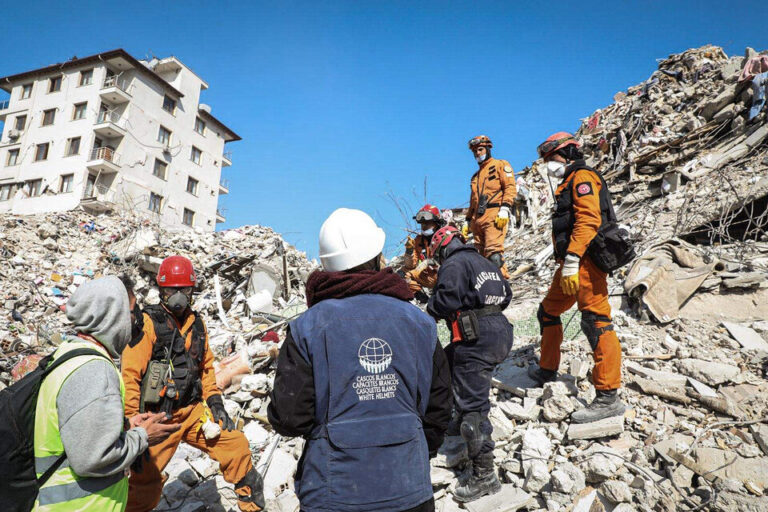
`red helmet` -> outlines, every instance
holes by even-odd
[[[571,145],[580,146],[579,143],[573,135],[567,132],[558,132],[545,139],[547,140],[538,146],[537,150],[540,157],[546,159],[558,150]]]
[[[164,259],[161,264],[156,278],[157,284],[161,287],[176,287],[178,288],[195,286],[197,281],[195,272],[192,263],[188,258],[178,255],[174,255]]]
[[[485,135],[480,135],[470,139],[468,144],[470,151],[476,147],[483,147],[492,148],[493,145],[490,139]]]
[[[461,239],[461,232],[455,227],[449,225],[439,229],[432,237],[430,244],[428,253],[430,257],[434,257],[439,249],[452,241],[454,237],[459,236]]]
[[[427,204],[421,208],[413,218],[419,223],[428,221],[439,222],[442,218],[440,214],[440,210],[435,206]]]

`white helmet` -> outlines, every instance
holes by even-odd
[[[385,234],[368,214],[360,210],[339,208],[328,217],[321,227],[319,237],[319,254],[324,271],[342,271],[350,269],[369,261],[381,253],[385,242]]]

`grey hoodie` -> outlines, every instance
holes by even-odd
[[[111,475],[126,469],[148,446],[146,431],[142,427],[124,431],[124,412],[120,386],[120,376],[113,364],[106,360],[94,360],[83,365],[72,373],[65,381],[57,397],[57,405],[60,435],[67,457],[67,463],[79,476],[94,477]],[[115,277],[105,277],[82,284],[67,303],[67,316],[73,323],[76,331],[93,336],[104,346],[113,358],[118,357],[129,341],[131,333],[129,303],[127,293],[121,281]]]

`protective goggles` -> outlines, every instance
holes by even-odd
[[[486,137],[476,137],[472,139],[471,139],[468,144],[470,148],[473,148],[479,146],[486,146],[490,147],[491,145],[491,140]]]
[[[194,289],[193,287],[161,287],[160,290],[161,295],[164,297],[170,296],[179,291],[185,295],[191,295]]]
[[[546,141],[538,146],[537,151],[540,157],[544,158],[548,156],[559,148],[563,144],[570,141],[577,141],[574,137],[570,136],[550,141]]]
[[[419,223],[427,222],[430,221],[435,222],[439,220],[432,212],[424,211],[419,211],[413,218]]]

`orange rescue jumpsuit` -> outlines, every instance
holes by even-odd
[[[608,300],[607,274],[599,269],[585,253],[601,224],[601,214],[599,194],[602,187],[601,180],[594,172],[576,167],[576,171],[570,172],[556,190],[556,205],[561,195],[572,189],[573,212],[575,220],[566,252],[574,254],[581,258],[579,270],[579,288],[576,295],[570,296],[563,293],[560,283],[563,260],[558,260],[559,265],[549,289],[540,306],[538,315],[542,333],[540,368],[557,371],[560,361],[560,346],[563,339],[563,329],[559,316],[577,303],[582,315],[581,327],[587,336],[593,351],[594,365],[592,374],[594,387],[599,390],[610,390],[619,388],[621,383],[621,347],[611,322],[611,310]]]
[[[413,249],[405,251],[403,270],[405,270],[405,279],[409,286],[410,290],[414,293],[421,291],[423,287],[431,289],[437,284],[437,269],[433,266],[429,265],[421,268],[416,268],[426,259],[428,244],[427,238],[422,235],[417,235],[413,242]]]
[[[467,215],[471,230],[474,236],[474,244],[477,250],[484,256],[488,258],[495,253],[504,253],[504,241],[508,228],[508,224],[500,230],[495,225],[495,220],[501,206],[507,206],[511,212],[517,194],[515,176],[512,168],[508,161],[493,158],[489,158],[480,164],[479,170],[474,174],[471,180],[471,190],[470,205]],[[481,195],[485,195],[487,199],[486,211],[482,215],[478,215],[478,208]],[[504,278],[509,278],[509,274],[504,264],[501,269]]]
[[[161,499],[164,482],[162,471],[172,457],[181,441],[201,450],[219,462],[225,480],[236,485],[253,466],[248,442],[243,432],[222,430],[220,438],[208,442],[197,429],[205,408],[201,401],[181,408],[173,410],[170,422],[179,423],[183,426],[161,443],[149,447],[149,460],[143,460],[143,469],[140,473],[132,472],[130,476],[127,512],[151,511]],[[149,363],[156,338],[153,323],[149,315],[144,313],[144,338],[133,347],[126,347],[122,354],[122,375],[125,385],[125,413],[128,418],[139,413],[141,381]],[[202,397],[204,402],[210,396],[222,393],[216,385],[213,363],[214,358],[209,346],[206,331],[205,350],[201,365]],[[192,340],[192,329],[196,313],[186,315],[183,324],[176,323],[186,340],[186,349],[190,347]]]

